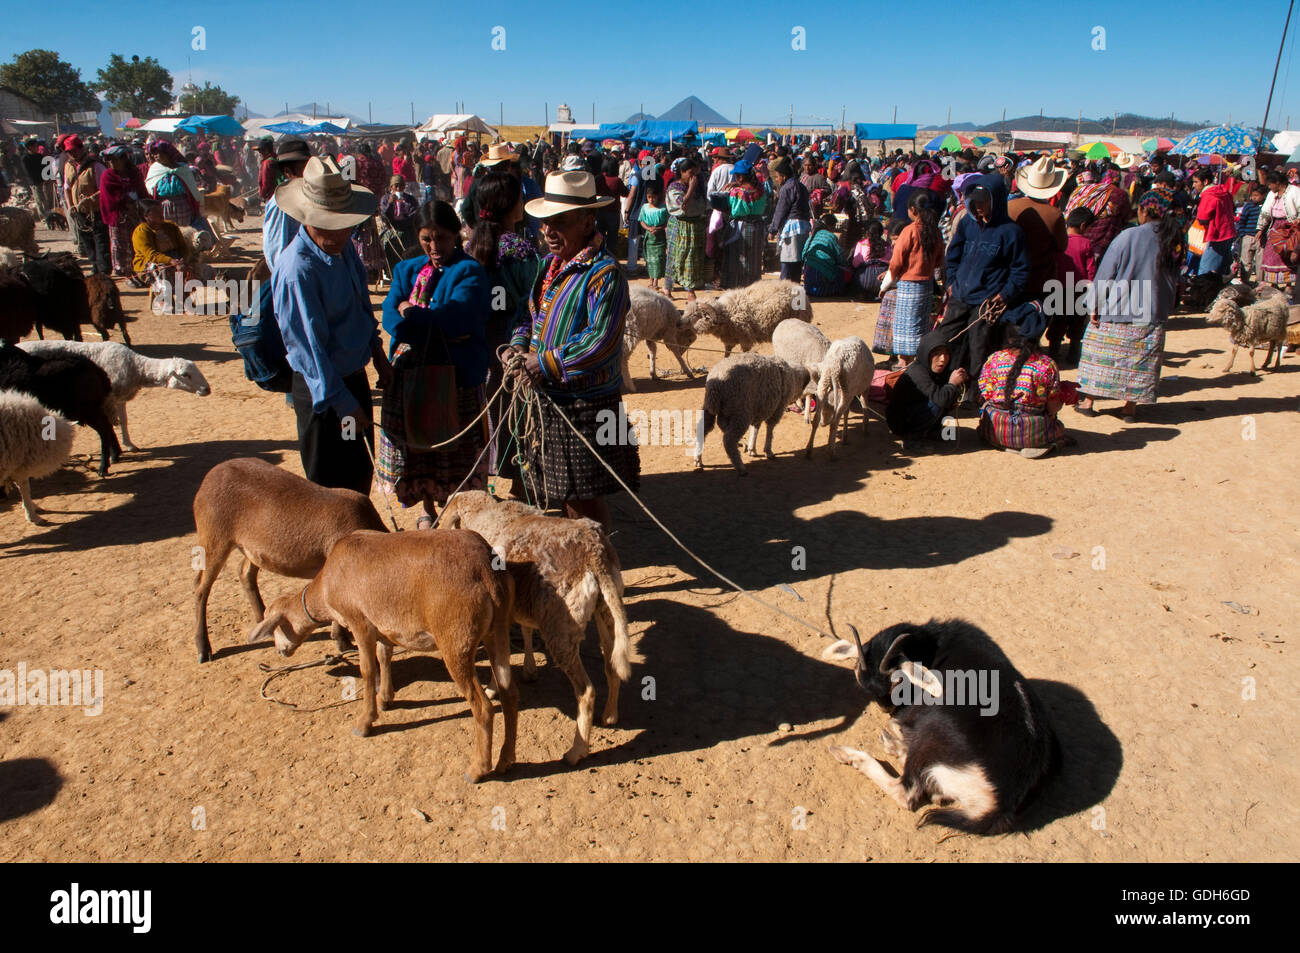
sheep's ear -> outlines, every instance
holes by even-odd
[[[909,661],[902,664],[898,670],[913,685],[935,698],[942,697],[942,682],[936,673],[915,661]]]
[[[250,632],[247,639],[248,644],[270,640],[276,627],[285,621],[286,616],[283,611],[271,610],[263,618]]]
[[[841,639],[833,643],[823,650],[821,654],[822,659],[836,662],[854,660],[858,658],[858,651],[856,646],[848,641]]]

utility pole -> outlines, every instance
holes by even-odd
[[[315,101],[313,101],[313,120],[315,120],[317,116],[317,105]]]
[[[738,111],[738,125],[743,126],[743,104],[740,104]]]
[[[789,133],[791,137],[793,134],[793,103],[790,106]]]
[[[1117,121],[1117,111],[1115,111],[1113,115],[1112,135],[1113,137],[1116,131]]]
[[[846,106],[842,105],[841,125],[840,130],[845,131]]]
[[[411,117],[411,122],[412,126],[416,126],[415,120],[414,103],[410,101]]]
[[[372,102],[368,102],[368,124],[373,124],[373,115]]]
[[[1282,36],[1282,41],[1280,45],[1273,76],[1273,83],[1270,87],[1270,91],[1263,120],[1259,132],[1259,144],[1262,145],[1272,98],[1283,47],[1285,43],[1295,0],[1291,0],[1288,7],[1288,12]],[[1257,155],[1259,150],[1257,146]]]
[[[949,131],[951,131],[951,107],[950,104],[947,108],[947,118],[945,128]]]
[[[544,103],[544,126],[549,128],[549,103]]]
[[[596,121],[595,114],[595,103],[593,100],[592,107],[592,123],[594,127]]]
[[[897,117],[897,104],[893,108],[893,122],[896,123]]]
[[[504,126],[506,123],[506,105],[504,102],[500,104],[501,106],[501,117],[497,124],[499,126]]]
[[[1081,108],[1078,113],[1078,117],[1076,127],[1076,141],[1081,135]]]

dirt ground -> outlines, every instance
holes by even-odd
[[[982,447],[968,418],[953,448],[907,457],[879,420],[854,417],[849,443],[831,463],[820,431],[813,460],[804,461],[805,424],[791,413],[776,430],[777,460],[755,460],[744,480],[729,470],[716,432],[707,442],[704,472],[692,472],[683,446],[642,447],[642,499],[700,555],[767,600],[841,637],[853,622],[865,636],[897,622],[960,615],[991,633],[1045,699],[1065,753],[1065,768],[1028,814],[1023,832],[987,839],[922,829],[860,774],[832,760],[827,746],[844,743],[880,754],[881,711],[866,710],[849,669],[820,659],[826,640],[724,589],[663,536],[624,494],[613,506],[635,654],[617,728],[594,728],[592,756],[573,769],[559,758],[572,741],[574,702],[567,680],[543,663],[537,683],[522,685],[518,767],[476,786],[463,778],[472,740],[469,712],[436,656],[402,655],[393,664],[399,700],[368,740],[351,734],[356,703],[307,714],[261,699],[262,664],[284,664],[269,647],[243,644],[252,620],[230,564],[210,597],[213,662],[198,665],[193,646],[192,496],[210,466],[234,456],[258,456],[300,473],[292,411],[245,379],[224,318],[147,315],[143,292],[126,292],[141,353],[195,359],[214,388],[210,397],[149,389],[131,404],[132,452],[102,481],[86,465],[98,438],[81,429],[72,464],[34,486],[51,527],[28,526],[15,498],[0,505],[0,669],[103,669],[104,697],[98,717],[70,707],[0,708],[0,860],[938,860],[1199,861],[1295,860],[1300,854],[1296,628],[1300,361],[1290,356],[1278,373],[1223,375],[1226,334],[1193,315],[1173,319],[1160,401],[1134,425],[1064,412],[1078,447],[1034,462]],[[660,351],[671,377],[651,383],[644,348],[631,361],[639,388],[628,408],[698,410],[703,390]],[[270,684],[268,693],[306,708],[337,702],[356,667],[341,663],[297,671]],[[877,306],[818,301],[814,321],[831,337],[872,335]],[[322,632],[291,661],[321,659],[334,649]],[[591,633],[584,653],[603,705],[598,647]],[[267,600],[302,583],[262,574]],[[239,239],[254,248],[259,237],[250,219]],[[698,350],[691,363],[709,366],[721,355]],[[413,529],[416,513],[397,510],[398,524]]]

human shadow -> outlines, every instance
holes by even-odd
[[[207,363],[218,363],[241,359],[233,345],[228,349],[215,349],[202,341],[191,343],[163,344],[145,344],[133,345],[133,350],[147,357],[164,359],[171,358],[182,358],[198,364]]]
[[[1297,398],[1293,396],[1281,397],[1243,396],[1220,400],[1172,402],[1143,407],[1138,411],[1142,420],[1155,424],[1181,424],[1210,419],[1251,416],[1270,413],[1293,412],[1297,409]]]
[[[1016,829],[1022,831],[1037,830],[1058,819],[1078,814],[1096,805],[1108,796],[1118,779],[1123,763],[1123,750],[1120,741],[1103,721],[1088,698],[1074,686],[1050,680],[1029,679],[1029,686],[1048,710],[1050,722],[1059,744],[1059,760],[1043,787],[1017,820]]]
[[[7,761],[0,761],[0,824],[36,811],[52,802],[63,785],[63,779],[51,761],[43,758],[21,758]]]
[[[667,754],[708,750],[723,742],[751,739],[756,746],[769,746],[819,738],[842,731],[864,712],[864,699],[849,670],[816,658],[825,641],[810,633],[803,651],[780,639],[731,626],[705,608],[657,597],[627,605],[633,630],[650,625],[635,637],[635,652],[641,656],[621,694],[618,733],[628,737],[609,745],[610,733],[594,729],[591,754],[574,769],[561,760],[529,763],[530,752],[522,748],[507,779],[543,776]],[[554,707],[572,718],[576,707],[569,681],[556,668],[544,666],[536,683],[521,685],[521,708]],[[596,710],[598,717],[606,699],[600,664],[583,661],[596,686]],[[781,723],[788,723],[794,731],[777,734]],[[567,748],[572,728],[566,725],[563,742]],[[809,729],[810,725],[832,719],[832,725]]]
[[[278,465],[280,456],[296,447],[292,441],[262,440],[218,440],[148,448],[147,452],[151,461],[169,461],[169,465],[116,470],[95,484],[96,491],[121,494],[130,498],[122,505],[94,512],[32,532],[21,539],[0,541],[0,558],[35,553],[78,552],[98,548],[127,546],[186,536],[194,531],[192,501],[203,478],[213,466],[233,457],[256,457]],[[81,470],[66,467],[40,482],[38,504],[44,515],[57,522],[67,507],[76,507],[75,492],[86,485],[91,477]]]
[[[1181,433],[1179,429],[1172,427],[1140,427],[1130,426],[1109,434],[1073,429],[1068,432],[1077,440],[1077,446],[1065,452],[1071,455],[1080,454],[1092,455],[1110,452],[1140,450],[1153,443],[1171,441]]]

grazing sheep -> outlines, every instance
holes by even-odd
[[[464,528],[478,532],[503,559],[514,581],[515,595],[513,615],[524,635],[524,679],[535,679],[532,632],[539,629],[553,663],[570,679],[577,701],[577,726],[573,745],[563,758],[573,765],[588,753],[595,694],[579,654],[588,621],[595,615],[604,661],[608,696],[601,723],[610,727],[618,722],[619,684],[629,678],[627,619],[622,601],[623,586],[618,556],[601,526],[590,519],[570,519],[546,516],[541,510],[513,501],[499,502],[481,490],[453,495],[442,514],[441,525],[448,529]]]
[[[771,460],[775,456],[771,448],[773,428],[782,418],[788,406],[803,394],[810,378],[807,368],[794,366],[776,357],[754,354],[744,354],[725,358],[711,369],[706,379],[702,421],[698,425],[693,467],[703,469],[702,454],[705,439],[716,423],[722,431],[724,448],[736,471],[744,477],[746,471],[737,445],[745,431],[749,427],[748,452],[754,456],[759,423],[767,422],[767,430],[764,455]]]
[[[450,675],[469,704],[475,723],[475,748],[466,777],[475,783],[491,773],[493,708],[475,674],[475,658],[480,645],[486,648],[502,703],[505,736],[495,770],[501,774],[514,763],[519,690],[512,679],[509,634],[514,590],[511,574],[494,569],[494,553],[478,534],[465,530],[438,530],[395,533],[357,531],[336,542],[316,576],[301,590],[275,599],[248,641],[259,641],[273,636],[280,654],[290,656],[310,631],[327,621],[350,628],[356,638],[365,699],[353,732],[362,737],[370,735],[380,708],[387,708],[395,697],[391,677],[391,657],[394,644],[425,653],[437,649]]]
[[[832,460],[836,454],[836,425],[843,421],[841,439],[847,440],[849,410],[854,399],[860,397],[865,405],[874,374],[874,359],[866,342],[859,337],[852,336],[832,343],[820,364],[809,363],[807,367],[810,377],[805,393],[816,397],[817,407],[804,456],[811,460],[814,439],[819,420],[829,426],[828,449]],[[867,415],[864,409],[864,436],[867,428]]]
[[[43,329],[55,330],[66,339],[82,341],[81,326],[92,323],[86,282],[75,257],[69,253],[58,253],[27,261],[22,265],[21,272],[36,296],[37,316],[35,325],[38,336],[43,338]]]
[[[49,525],[38,513],[31,496],[30,479],[42,477],[58,470],[69,457],[75,433],[73,426],[64,418],[50,411],[29,394],[11,390],[0,390],[0,489],[12,482],[18,490],[27,522],[37,525]]]
[[[265,608],[256,582],[260,568],[288,577],[311,578],[320,571],[332,547],[339,539],[359,529],[386,530],[369,497],[353,490],[325,488],[257,458],[236,458],[220,463],[208,472],[194,498],[193,509],[203,564],[195,583],[196,646],[201,664],[212,659],[206,615],[209,591],[232,551],[238,549],[244,558],[240,573],[242,586],[257,621],[263,620]],[[340,649],[348,647],[337,627],[331,632]]]
[[[812,314],[805,291],[800,284],[783,280],[764,280],[745,287],[729,290],[713,301],[699,301],[688,304],[684,314],[691,322],[697,335],[712,334],[723,343],[726,357],[736,346],[747,353],[757,343],[770,341],[775,328],[783,321],[791,318],[811,322]]]
[[[99,434],[101,441],[101,456],[98,472],[100,476],[107,475],[109,463],[119,461],[121,449],[111,423],[111,384],[107,375],[92,361],[79,355],[67,354],[39,357],[9,344],[0,344],[0,389],[18,390],[31,395],[44,405],[77,423],[91,427]]]
[[[76,354],[94,361],[109,377],[124,450],[139,450],[129,438],[126,405],[144,387],[161,387],[193,393],[201,397],[210,394],[210,387],[205,377],[193,362],[182,358],[148,358],[134,351],[125,345],[114,342],[33,341],[20,343],[19,348],[42,357],[60,353]]]
[[[694,373],[684,358],[684,352],[696,341],[696,333],[690,320],[678,312],[670,299],[661,294],[643,286],[633,286],[629,288],[630,302],[624,329],[623,354],[623,377],[627,391],[635,393],[636,387],[628,367],[628,361],[637,344],[644,340],[649,352],[650,377],[656,379],[656,344],[661,341],[677,359],[686,376],[693,379]]]
[[[135,320],[134,316],[128,316],[122,306],[119,290],[116,281],[108,275],[92,274],[85,279],[90,312],[90,322],[99,333],[102,341],[110,341],[110,331],[115,328],[120,329],[125,345],[131,344],[126,324]]]
[[[29,211],[14,207],[0,207],[0,245],[19,250],[33,256],[38,256],[41,252],[35,238],[35,219]]]
[[[1208,323],[1222,326],[1228,330],[1233,346],[1229,361],[1222,373],[1231,372],[1239,347],[1250,347],[1251,375],[1257,374],[1254,359],[1255,346],[1266,343],[1269,347],[1262,366],[1266,370],[1276,347],[1277,355],[1274,368],[1280,367],[1281,350],[1286,341],[1290,308],[1285,296],[1280,294],[1261,298],[1255,303],[1243,307],[1237,304],[1235,296],[1230,290],[1218,295],[1207,315]]]
[[[821,363],[831,343],[821,331],[809,322],[801,319],[787,319],[778,324],[772,335],[773,352],[775,356],[796,366]],[[803,414],[806,423],[811,423],[810,409],[813,404],[809,395],[801,397]]]
[[[0,268],[0,339],[14,344],[32,331],[38,318],[38,305],[36,295],[19,271],[8,268]]]

